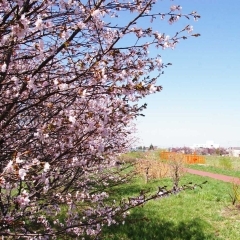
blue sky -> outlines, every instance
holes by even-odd
[[[148,109],[144,111],[145,117],[138,118],[137,125],[139,139],[140,137],[139,145],[149,146],[151,143],[162,147],[183,146],[190,146],[196,143],[204,143],[208,140],[212,140],[224,147],[231,146],[240,146],[240,83],[239,79],[240,75],[240,55],[239,0],[193,0],[171,1],[159,1],[155,7],[158,9],[166,9],[166,7],[179,4],[183,7],[182,12],[187,13],[195,10],[201,15],[201,19],[197,22],[184,20],[175,25],[170,26],[160,21],[154,22],[153,27],[162,33],[171,34],[188,24],[193,25],[194,29],[194,33],[200,33],[202,37],[189,39],[180,43],[175,50],[158,50],[161,55],[164,63],[171,62],[173,65],[165,70],[165,74],[159,78],[158,84],[163,86],[163,91],[148,97],[142,101],[148,103]],[[158,12],[162,10],[155,10]]]

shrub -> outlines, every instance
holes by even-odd
[[[233,205],[238,204],[240,203],[240,187],[239,183],[237,183],[233,182],[231,186],[231,190],[229,194]]]
[[[144,177],[145,177],[146,184],[149,180],[154,179],[159,179],[170,176],[169,167],[169,165],[163,162],[157,161],[159,160],[147,159],[138,159],[136,162],[136,172]]]
[[[174,188],[177,190],[179,187],[179,182],[182,175],[183,177],[184,171],[185,162],[184,155],[182,154],[171,154],[169,160],[167,160],[169,167],[170,171],[170,175],[172,179]]]

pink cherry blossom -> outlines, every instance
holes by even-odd
[[[187,26],[186,29],[188,32],[189,33],[191,33],[193,30],[193,26]]]
[[[26,170],[24,169],[19,169],[19,178],[20,176],[21,180],[25,180],[24,179],[26,175]]]
[[[21,194],[16,198],[16,202],[21,206],[19,207],[23,207],[28,205],[30,201],[29,196],[29,192],[28,194],[26,190],[23,190]]]
[[[10,172],[13,172],[14,168],[13,167],[13,162],[11,159],[7,164],[5,168],[4,167],[4,172],[8,172],[6,173]]]
[[[81,21],[77,23],[77,26],[81,29],[83,29],[85,26],[85,24]]]
[[[182,29],[176,29],[176,34],[168,35],[167,33],[155,31],[149,24],[166,19],[172,25],[183,18],[196,19],[200,17],[196,12],[185,14],[180,11],[182,7],[175,5],[164,10],[164,4],[160,12],[154,5],[155,1],[92,1],[84,2],[69,0],[44,1],[2,0],[0,6],[1,29],[0,44],[1,73],[0,104],[0,157],[1,161],[0,178],[1,193],[0,220],[5,226],[0,225],[0,235],[16,239],[29,236],[33,239],[55,239],[62,237],[80,239],[88,235],[95,237],[101,233],[101,227],[122,222],[129,210],[150,200],[169,195],[175,191],[161,188],[156,193],[146,196],[141,194],[120,202],[112,200],[109,194],[115,185],[123,184],[131,178],[132,174],[124,171],[126,165],[122,164],[116,167],[120,154],[127,151],[136,140],[135,120],[147,106],[138,101],[163,89],[158,84],[158,79],[166,66],[159,53],[162,49],[175,48],[181,40],[194,35],[187,34],[194,29],[189,25]],[[143,21],[150,23],[144,27]],[[121,21],[124,15],[127,18]],[[65,216],[62,220],[63,212]]]
[[[4,63],[1,68],[1,71],[4,72],[6,71],[7,66],[5,62]]]
[[[177,10],[177,6],[176,5],[172,5],[170,8],[171,11],[173,11]]]
[[[42,24],[43,22],[41,18],[39,17],[38,17],[35,23],[36,28],[39,30],[43,29],[42,28]]]
[[[44,172],[45,172],[49,171],[50,167],[50,164],[46,162],[44,165]]]
[[[93,17],[98,15],[100,12],[100,10],[98,9],[96,10],[94,10],[91,15],[93,16]]]

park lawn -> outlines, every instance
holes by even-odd
[[[236,240],[240,239],[240,210],[231,204],[231,200],[229,194],[231,190],[231,183],[226,183],[212,179],[194,175],[186,174],[181,180],[182,185],[191,182],[200,184],[205,180],[209,181],[201,188],[199,187],[193,190],[187,190],[176,195],[161,199],[153,200],[147,203],[142,207],[135,208],[130,211],[130,215],[125,219],[125,223],[104,228],[103,232],[100,239],[108,240],[166,240],[193,240],[213,239],[224,240]],[[137,195],[142,189],[149,189],[154,193],[158,186],[171,186],[171,179],[152,180],[147,185],[142,178],[138,177],[132,183],[126,184],[116,188],[112,195],[116,200],[125,197]]]

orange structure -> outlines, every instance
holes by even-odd
[[[164,160],[177,159],[183,159],[184,162],[188,164],[203,164],[207,161],[205,161],[205,157],[203,156],[198,155],[194,154],[187,154],[171,152],[166,152],[164,151],[160,153],[160,158]]]

